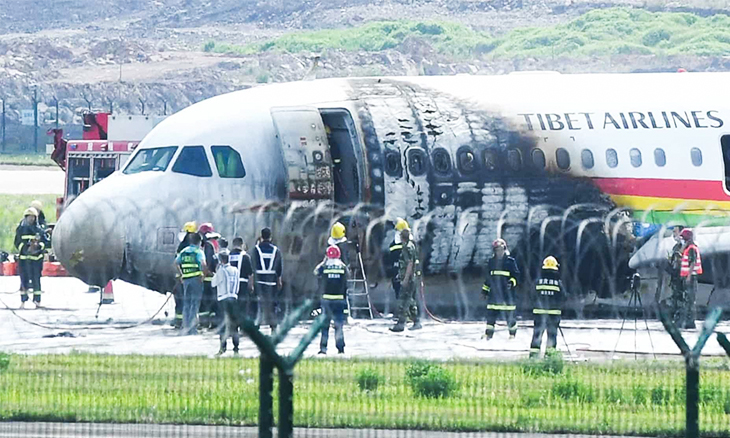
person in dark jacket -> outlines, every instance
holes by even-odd
[[[540,276],[535,286],[535,297],[533,309],[534,321],[534,330],[530,350],[530,358],[539,357],[543,334],[547,330],[546,357],[556,350],[557,338],[564,300],[564,292],[559,270],[559,264],[553,256],[549,256],[544,259]]]
[[[487,275],[482,290],[487,300],[487,322],[485,336],[487,340],[492,338],[495,330],[495,326],[498,316],[502,315],[507,322],[510,339],[516,338],[517,326],[515,313],[516,309],[516,301],[515,292],[519,270],[515,259],[506,254],[507,249],[505,240],[497,239],[493,242],[493,256],[488,260]]]
[[[216,240],[221,236],[215,232],[211,223],[204,223],[199,226],[198,232],[202,238],[202,249],[205,255],[208,270],[205,273],[203,295],[198,316],[201,327],[212,329],[217,326],[220,321],[220,316],[216,312],[218,306],[215,289],[212,285],[212,280],[218,266],[217,253],[218,253]]]
[[[269,325],[273,333],[278,324],[280,292],[283,286],[282,279],[283,266],[281,251],[271,242],[272,234],[270,228],[264,228],[261,232],[260,242],[253,249],[251,257],[255,273],[255,288],[258,298],[259,310],[256,325]]]
[[[403,230],[411,230],[408,224],[403,218],[398,218],[395,225],[395,234],[394,239],[389,246],[388,251],[384,258],[384,264],[386,275],[390,278],[396,301],[398,301],[400,296],[401,284],[398,278],[399,264],[403,243],[400,236]]]
[[[239,275],[239,286],[238,301],[239,317],[238,321],[242,322],[244,318],[255,320],[257,315],[258,305],[254,289],[254,275],[252,263],[250,255],[244,250],[244,240],[240,237],[235,237],[232,241],[232,248],[230,252],[230,265],[238,269]]]
[[[343,327],[346,319],[347,299],[347,266],[342,262],[339,246],[333,245],[328,247],[326,254],[326,261],[319,264],[315,269],[314,274],[324,279],[323,292],[321,298],[321,307],[327,319],[327,324],[322,328],[319,354],[326,354],[327,350],[330,326],[330,321],[334,321],[336,347],[339,354],[344,354],[345,343]]]
[[[37,211],[32,207],[25,210],[23,219],[16,229],[14,244],[18,251],[18,265],[21,283],[20,289],[21,293],[21,307],[23,307],[28,300],[28,294],[29,290],[33,289],[33,300],[36,306],[40,306],[42,291],[40,281],[44,251],[47,244],[46,233],[37,225]],[[40,261],[40,270],[39,265],[38,261]]]
[[[183,289],[182,282],[176,282],[175,286],[173,289],[173,295],[175,302],[175,317],[173,325],[177,329],[181,328],[183,319]],[[176,255],[181,253],[186,248],[191,245],[191,237],[193,234],[197,234],[197,226],[196,222],[192,221],[184,224],[180,236],[180,242],[176,251]]]

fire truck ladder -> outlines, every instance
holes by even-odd
[[[369,287],[360,250],[358,247],[357,254],[357,263],[350,267],[350,274],[348,281],[347,299],[350,316],[353,316],[352,311],[367,310],[370,319],[373,319],[373,314],[372,305],[369,293]]]

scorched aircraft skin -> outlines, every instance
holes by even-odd
[[[322,234],[333,217],[322,206],[329,200],[344,208],[360,205],[347,237],[358,237],[364,246],[371,283],[381,277],[380,254],[393,237],[384,221],[404,217],[416,228],[425,272],[434,286],[429,305],[477,302],[482,268],[491,254],[491,242],[501,235],[531,271],[532,261],[561,248],[564,267],[594,254],[602,268],[588,266],[575,278],[623,274],[629,253],[606,257],[599,245],[576,257],[575,248],[551,236],[562,234],[575,242],[578,222],[593,216],[602,218],[616,206],[655,212],[669,212],[688,199],[700,207],[693,211],[701,217],[708,204],[730,206],[720,139],[729,132],[730,74],[665,74],[565,75],[545,73],[486,76],[331,79],[264,86],[214,97],[183,110],[160,123],[142,142],[134,156],[152,148],[177,147],[166,168],[128,174],[120,171],[86,191],[67,208],[54,231],[55,252],[70,273],[91,284],[102,284],[115,277],[160,291],[169,291],[174,280],[173,258],[181,225],[187,221],[212,222],[223,236],[242,235],[251,248],[261,227],[273,225],[275,240],[284,252],[287,290],[295,294],[313,293],[317,286],[310,273],[324,249]],[[184,146],[203,146],[213,175],[203,178],[172,170]],[[244,178],[222,178],[210,146],[230,146],[239,153],[245,170]],[[550,225],[550,217],[564,215],[566,210],[575,215],[568,230]],[[607,288],[605,278],[579,285],[586,289]],[[701,165],[692,165],[692,148],[700,149]],[[381,280],[375,296],[387,296],[387,282]],[[664,165],[655,160],[656,148],[665,151]],[[339,171],[333,171],[333,154],[340,160]]]

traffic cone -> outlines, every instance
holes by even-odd
[[[102,291],[102,304],[109,304],[114,303],[114,298],[112,282],[110,281],[109,281]]]

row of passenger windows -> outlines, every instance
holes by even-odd
[[[168,167],[178,147],[173,145],[167,147],[153,148],[140,150],[134,157],[124,170],[124,174],[132,174],[149,171],[159,171],[164,172]],[[201,177],[212,177],[212,171],[204,146],[184,146],[181,151],[172,168],[172,172]],[[244,178],[246,173],[239,152],[229,146],[210,146],[218,174],[222,178]]]
[[[461,174],[471,174],[482,168],[489,171],[499,170],[501,164],[511,171],[520,171],[523,167],[523,161],[522,152],[517,149],[509,149],[502,155],[497,150],[489,149],[482,152],[481,161],[471,147],[463,147],[456,151],[456,166]],[[410,149],[407,154],[407,160],[408,170],[411,175],[420,176],[426,173],[429,160],[427,154],[422,149]],[[431,153],[432,163],[435,173],[445,176],[449,175],[452,169],[451,155],[446,149],[438,148]],[[385,171],[389,176],[398,177],[402,174],[400,154],[394,151],[386,152]],[[530,153],[531,168],[544,169],[547,162],[544,150],[535,147]],[[555,158],[558,168],[565,170],[569,169],[571,165],[571,156],[566,148],[558,148],[555,152]],[[583,168],[589,170],[595,167],[596,163],[593,151],[584,148],[580,154],[580,160]],[[614,148],[610,148],[605,151],[605,163],[610,168],[617,168],[620,163],[619,153]],[[644,164],[641,150],[632,147],[629,151],[629,162],[633,167],[638,168]],[[661,148],[656,148],[653,152],[654,164],[659,167],[663,167],[667,164],[666,152]],[[693,166],[701,166],[703,161],[701,149],[695,147],[690,150],[690,158]]]

